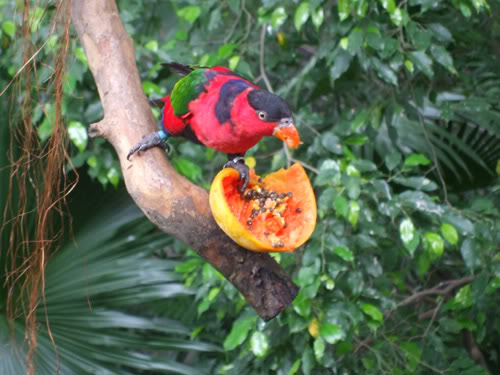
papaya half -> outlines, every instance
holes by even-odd
[[[238,171],[231,168],[225,168],[218,173],[211,186],[209,198],[210,206],[215,219],[220,228],[239,245],[250,250],[260,252],[289,252],[302,245],[308,240],[315,228],[317,212],[315,196],[310,182],[305,171],[301,165],[297,163],[286,169],[281,169],[262,178],[256,175],[253,168],[250,172],[250,182],[246,190],[242,194],[238,189],[240,183]]]

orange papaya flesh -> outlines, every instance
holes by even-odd
[[[251,170],[249,185],[245,192],[240,193],[238,189],[240,184],[238,171],[229,168],[224,169],[216,176],[210,190],[210,204],[215,220],[224,232],[241,246],[253,251],[266,252],[276,252],[291,251],[305,243],[314,230],[316,222],[316,203],[313,190],[306,173],[300,164],[294,164],[288,169],[282,169],[269,175],[262,179]]]

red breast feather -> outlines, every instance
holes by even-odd
[[[162,98],[162,101],[166,104],[164,104],[162,116],[163,116],[163,124],[164,129],[168,134],[173,135],[180,135],[184,130],[186,126],[186,122],[181,118],[174,115],[174,111],[170,101],[170,96],[166,96],[165,98]]]

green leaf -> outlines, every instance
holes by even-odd
[[[202,315],[205,311],[207,311],[210,306],[215,298],[216,298],[220,291],[220,288],[212,288],[207,296],[204,297],[202,301],[198,306],[198,316]]]
[[[311,375],[313,370],[315,366],[315,361],[312,349],[308,346],[307,345],[304,351],[303,349],[302,360],[302,371],[304,375]]]
[[[477,267],[481,266],[480,250],[478,244],[472,239],[467,238],[463,242],[460,250],[464,261],[468,269],[473,272]]]
[[[324,12],[322,7],[318,7],[311,15],[311,19],[313,24],[316,28],[318,30],[322,24],[324,20]]]
[[[361,307],[362,311],[372,319],[380,324],[383,320],[383,315],[381,311],[375,306],[371,304],[363,304],[359,307]]]
[[[459,4],[459,8],[462,13],[464,17],[469,18],[471,17],[472,13],[470,7],[463,2],[460,2]]]
[[[313,349],[316,360],[319,361],[321,360],[324,354],[326,346],[324,339],[321,337],[317,337],[319,338],[316,338],[313,345]]]
[[[366,15],[369,8],[369,4],[368,0],[359,0],[355,2],[357,3],[356,10],[356,15],[361,18],[364,18]]]
[[[327,322],[320,324],[320,335],[324,340],[330,344],[335,344],[345,338],[345,334],[341,327],[337,325]]]
[[[335,198],[334,204],[334,208],[337,216],[345,217],[346,219],[349,212],[349,205],[347,199],[340,195]]]
[[[404,62],[404,64],[406,68],[409,71],[407,72],[413,73],[414,71],[414,66],[412,62],[413,61],[411,61],[407,59]]]
[[[443,236],[450,244],[455,245],[457,244],[458,240],[458,234],[454,226],[450,224],[444,222],[441,226],[441,232]]]
[[[499,287],[500,289],[500,277],[497,277],[492,280],[491,281],[488,285],[486,292],[489,296],[490,295],[494,293],[498,293],[496,291]]]
[[[405,342],[401,343],[400,347],[402,351],[406,356],[408,369],[412,372],[414,372],[419,364],[421,355],[421,351],[419,347],[416,343],[410,342]]]
[[[53,129],[55,121],[55,106],[50,103],[48,103],[44,106],[45,108],[44,112],[46,115],[42,122],[38,128],[37,133],[41,141],[43,142],[51,136]]]
[[[478,13],[484,8],[485,8],[490,11],[490,7],[487,1],[488,0],[472,0],[472,3],[474,7]]]
[[[341,46],[341,49],[346,50],[347,50],[349,44],[349,40],[348,37],[345,37],[341,38],[341,39],[339,43],[340,48]]]
[[[405,247],[412,242],[415,237],[415,228],[410,218],[406,218],[401,221],[399,229],[400,233],[401,240],[402,240]]]
[[[232,55],[234,49],[236,48],[236,44],[230,43],[226,44],[225,44],[220,47],[219,48],[217,53],[219,57],[223,58],[223,59],[227,58]]]
[[[353,164],[349,164],[346,169],[346,172],[347,176],[360,177],[361,175],[359,171]]]
[[[182,8],[177,11],[177,16],[184,19],[190,23],[194,23],[198,18],[201,14],[201,8],[198,6],[191,5],[193,6],[187,6]]]
[[[448,29],[444,26],[441,24],[435,23],[433,23],[428,25],[429,30],[431,30],[435,37],[439,40],[443,42],[449,42],[453,41],[453,39],[452,35]]]
[[[416,69],[417,68],[424,73],[427,77],[432,78],[434,74],[432,67],[432,59],[423,51],[415,51],[409,53],[409,56],[412,61],[415,65]]]
[[[234,349],[242,344],[246,340],[248,333],[255,323],[256,319],[256,316],[248,316],[250,317],[240,318],[234,323],[230,332],[226,337],[223,344],[225,350],[229,351]]]
[[[363,30],[359,27],[355,27],[350,33],[348,37],[348,41],[347,50],[352,54],[356,54],[361,47],[363,42]]]
[[[459,290],[455,296],[452,300],[452,302],[454,309],[460,310],[465,309],[471,307],[474,303],[474,299],[471,292],[471,285],[469,284],[459,289]]]
[[[394,11],[390,16],[392,22],[397,26],[404,26],[408,23],[409,17],[407,11],[398,7]]]
[[[333,252],[347,262],[353,262],[354,260],[354,256],[353,252],[349,249],[345,247],[342,247],[338,246],[334,248],[333,247]]]
[[[431,263],[427,254],[428,253],[421,253],[418,258],[417,261],[417,274],[422,280],[430,267]]]
[[[330,132],[324,134],[321,138],[321,142],[322,146],[326,148],[329,151],[336,154],[340,155],[343,153],[341,141],[340,140],[337,136]]]
[[[402,161],[402,157],[401,153],[397,152],[393,152],[386,156],[385,157],[385,163],[387,167],[390,171],[394,170],[401,162]]]
[[[120,181],[120,177],[121,175],[119,169],[114,167],[112,167],[107,170],[106,177],[108,180],[115,188],[118,187]]]
[[[453,225],[457,230],[459,232],[463,235],[471,235],[475,233],[475,227],[473,223],[469,219],[464,216],[459,214],[454,211],[449,210],[443,215],[443,219]]]
[[[298,7],[295,14],[294,21],[295,26],[298,32],[302,27],[307,21],[310,15],[311,7],[309,2],[305,1],[303,1]]]
[[[317,274],[313,267],[304,267],[299,270],[297,283],[300,287],[304,287],[313,283],[316,278]]]
[[[441,46],[434,44],[433,44],[430,49],[432,55],[437,62],[443,66],[453,74],[457,74],[457,72],[453,64],[453,59],[446,49]]]
[[[395,1],[393,0],[380,0],[380,2],[383,8],[385,9],[392,15],[396,9]]]
[[[295,375],[297,372],[299,368],[301,363],[301,359],[297,359],[294,363],[290,369],[288,373],[288,375]]]
[[[12,38],[15,36],[16,30],[16,24],[11,20],[6,20],[2,25],[2,29],[8,36]]]
[[[404,166],[409,166],[411,167],[421,165],[427,165],[431,163],[430,161],[425,155],[421,154],[411,154],[405,159]]]
[[[71,121],[68,126],[68,135],[70,139],[75,145],[79,150],[81,152],[85,151],[88,143],[88,138],[87,131],[85,127],[82,123],[75,121]]]
[[[301,316],[305,318],[309,317],[311,313],[311,301],[304,292],[302,289],[299,293],[293,302],[293,306],[295,311]]]
[[[351,1],[349,0],[338,0],[337,3],[338,13],[340,21],[343,21],[349,17],[350,13],[350,9]]]
[[[250,340],[251,348],[251,349],[255,356],[260,358],[265,357],[269,349],[269,342],[267,337],[264,333],[255,331],[252,335]]]
[[[77,47],[74,52],[76,57],[84,66],[88,66],[88,61],[85,53],[82,47]]]
[[[363,145],[367,143],[369,139],[368,138],[366,135],[354,134],[344,139],[343,143],[349,145]]]
[[[424,247],[431,261],[441,257],[444,250],[444,243],[442,237],[437,233],[431,232],[427,232],[424,236]]]
[[[385,46],[384,40],[378,27],[377,26],[372,24],[372,25],[367,26],[365,30],[366,35],[365,33],[366,40],[369,46],[376,50],[382,50],[386,47]]]
[[[145,44],[145,48],[154,52],[157,52],[158,50],[158,41],[155,40],[151,40]]]
[[[433,191],[438,189],[438,185],[434,182],[425,177],[398,177],[393,180],[399,184],[412,188],[416,190],[429,191]]]
[[[362,159],[356,159],[358,160],[353,160],[351,164],[347,167],[349,168],[349,166],[354,168],[358,171],[362,172],[373,172],[377,170],[377,168],[376,164],[371,161]],[[357,175],[359,176],[359,172],[358,173]]]
[[[353,56],[344,49],[339,49],[335,59],[333,65],[330,69],[330,78],[332,82],[338,79],[343,73],[347,71],[350,65]]]
[[[186,177],[193,182],[200,182],[202,175],[202,169],[198,165],[194,163],[190,160],[183,158],[177,157],[172,160],[175,168],[180,174]]]
[[[392,84],[395,86],[399,85],[398,84],[398,80],[397,76],[393,70],[387,65],[382,63],[379,59],[373,57],[372,61],[375,69],[379,77],[381,78],[388,83]]]
[[[146,96],[150,97],[154,97],[156,95],[162,95],[162,90],[159,85],[150,81],[143,81],[143,88],[146,95]]]
[[[273,11],[271,18],[271,23],[273,28],[277,30],[278,29],[284,24],[288,16],[283,6],[280,6]]]
[[[240,56],[238,55],[234,56],[232,56],[229,60],[229,69],[234,70],[232,71],[236,70],[236,69],[238,65],[240,60]]]
[[[357,224],[360,210],[360,208],[359,204],[355,201],[350,201],[349,205],[349,209],[348,220],[355,229]]]

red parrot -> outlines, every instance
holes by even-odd
[[[171,95],[152,101],[164,103],[162,111],[162,124],[163,130],[147,136],[129,151],[127,159],[137,151],[144,151],[156,146],[168,147],[163,143],[169,136],[182,136],[192,141],[228,154],[229,162],[223,166],[237,169],[243,182],[242,191],[246,188],[249,180],[248,168],[244,163],[243,156],[247,150],[256,144],[265,136],[276,136],[292,148],[297,148],[300,143],[299,133],[293,123],[292,113],[288,105],[282,98],[263,89],[228,69],[220,66],[209,68],[193,68],[177,63],[165,64],[172,70],[185,76],[175,84]]]

